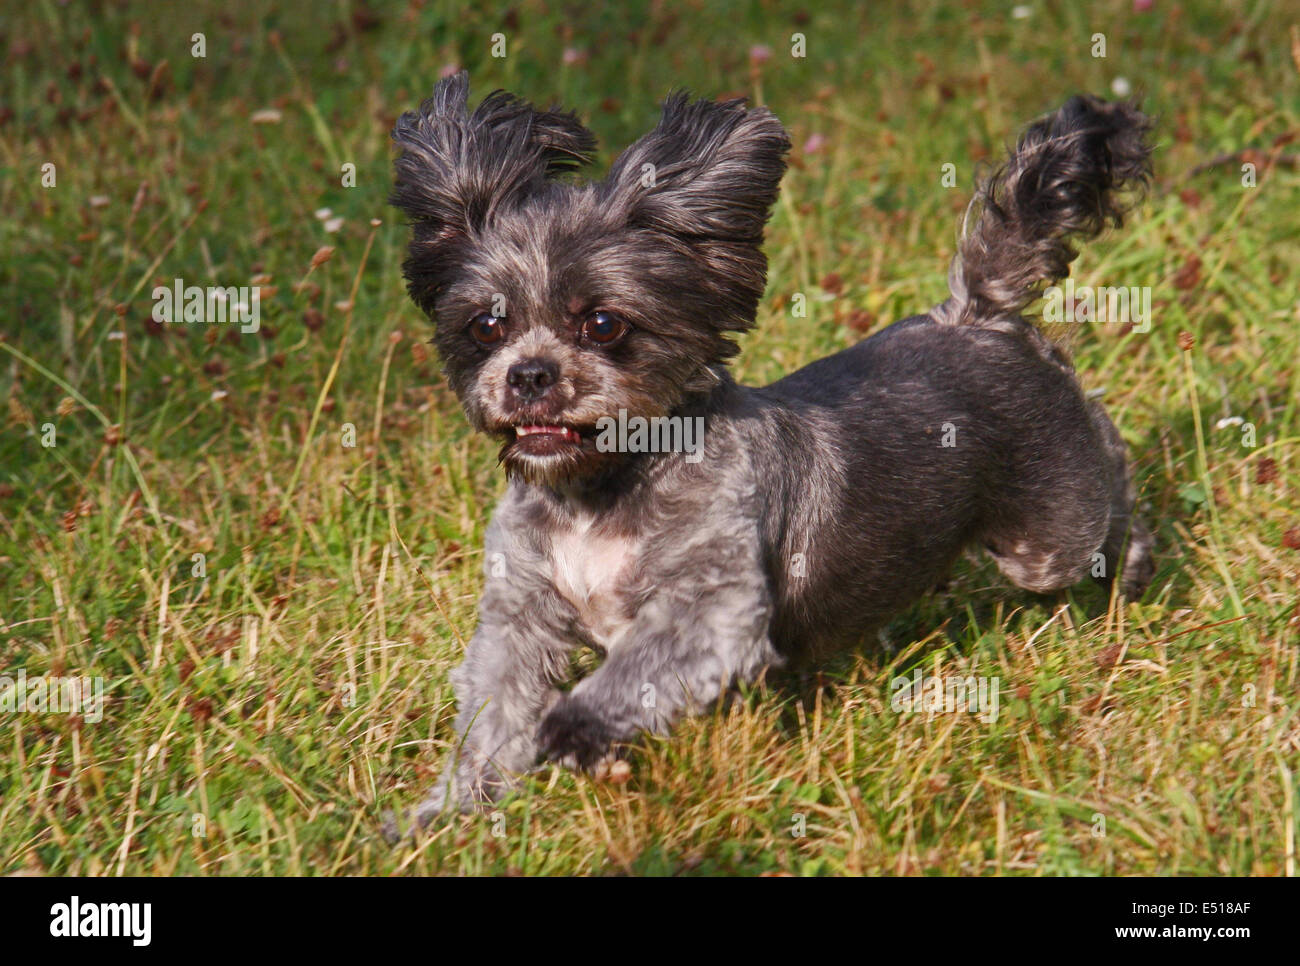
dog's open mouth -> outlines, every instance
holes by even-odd
[[[581,442],[581,434],[576,430],[570,427],[559,425],[521,425],[514,427],[516,440],[532,437],[548,437],[556,441],[577,444]]]
[[[584,448],[584,434],[576,427],[559,424],[528,423],[512,427],[513,438],[507,441],[507,447],[518,454],[536,457],[541,457],[574,452]]]

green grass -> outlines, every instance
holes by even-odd
[[[0,714],[0,872],[176,874],[577,873],[1294,874],[1300,746],[1298,671],[1300,548],[1300,249],[1297,245],[1300,11],[1283,0],[1133,5],[1032,2],[1021,20],[1003,3],[884,5],[778,3],[657,5],[619,16],[588,4],[523,2],[496,14],[441,4],[330,4],[310,16],[297,5],[42,3],[10,10],[0,38],[9,57],[0,92],[0,396],[0,674],[100,675],[109,697],[102,722],[49,713]],[[473,627],[484,525],[503,486],[492,445],[471,435],[425,346],[430,327],[406,299],[399,274],[406,229],[385,203],[390,177],[389,127],[452,63],[470,67],[478,95],[498,86],[576,108],[602,138],[602,163],[654,122],[657,100],[672,87],[755,96],[786,121],[796,146],[769,234],[770,288],[736,369],[745,381],[764,382],[937,301],[978,159],[993,159],[1021,124],[1080,89],[1106,93],[1123,76],[1159,118],[1158,184],[1138,218],[1075,263],[1078,283],[1152,287],[1155,320],[1146,334],[1093,324],[1061,332],[1133,447],[1146,514],[1158,531],[1159,574],[1143,602],[1125,606],[1088,587],[1058,601],[1016,591],[981,557],[961,563],[948,586],[890,625],[887,646],[844,655],[818,675],[789,676],[638,748],[624,784],[543,770],[495,815],[464,817],[415,846],[387,847],[377,833],[380,812],[416,802],[452,741],[450,671]],[[261,333],[228,337],[209,326],[149,326],[153,284],[245,285],[265,279]],[[889,680],[915,664],[1001,680],[1000,717],[891,711]],[[325,206],[344,222],[332,235],[313,213]],[[807,57],[789,57],[792,33],[807,35]],[[1255,447],[1220,418],[1253,424]],[[207,59],[189,55],[194,32],[206,33]],[[1107,58],[1090,56],[1093,33],[1106,33]],[[956,165],[957,188],[941,187],[943,164]],[[1257,187],[1242,187],[1244,162],[1256,164]],[[342,164],[356,165],[356,187],[341,186]],[[796,292],[807,296],[807,318],[790,313]],[[749,48],[762,44],[772,58],[751,66]],[[55,164],[57,186],[41,186],[43,164]],[[508,56],[489,56],[498,31]]]

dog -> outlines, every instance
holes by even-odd
[[[767,669],[857,642],[937,584],[966,547],[983,546],[1012,583],[1035,592],[1057,591],[1090,575],[1134,598],[1152,578],[1151,533],[1134,512],[1135,492],[1124,442],[1098,401],[1085,395],[1065,354],[1021,315],[1048,284],[1067,277],[1076,243],[1119,224],[1151,181],[1150,121],[1135,105],[1079,96],[1026,129],[1006,163],[978,185],[941,304],[760,389],[737,385],[726,366],[738,349],[728,335],[751,329],[767,279],[763,235],[785,168],[789,136],[768,109],[671,95],[655,128],[623,152],[600,182],[567,177],[592,159],[596,140],[571,112],[542,111],[500,90],[468,110],[469,79],[463,73],[441,81],[421,108],[397,120],[394,203],[413,229],[404,271],[410,297],[431,319],[446,378],[474,428],[499,441],[509,486],[487,530],[479,624],[452,679],[458,701],[457,746],[440,779],[404,825],[423,826],[436,816],[495,802],[541,761],[591,771],[641,732],[658,733]],[[582,644],[605,655],[600,667],[566,691],[571,653]],[[677,426],[700,427],[699,447],[686,452]]]

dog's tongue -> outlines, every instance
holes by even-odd
[[[557,436],[569,442],[579,442],[580,438],[577,432],[567,427],[559,426],[536,425],[516,426],[516,433],[518,437],[537,435],[546,435]]]

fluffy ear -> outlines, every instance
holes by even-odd
[[[729,320],[718,319],[719,327],[742,330],[750,325],[766,282],[766,260],[762,252],[763,229],[777,196],[790,143],[782,124],[765,108],[746,109],[742,101],[692,101],[680,91],[666,99],[658,126],[622,153],[601,186],[610,214],[630,227],[653,230],[671,238],[677,248],[687,248],[707,274],[702,280],[727,305]]]
[[[776,198],[790,142],[780,122],[765,108],[746,110],[742,101],[717,102],[706,100],[690,101],[686,93],[676,92],[666,100],[658,126],[627,149],[615,162],[605,185],[611,197],[626,214],[630,225],[649,228],[684,237],[761,244],[764,225]]]
[[[468,113],[469,76],[462,72],[439,82],[418,110],[401,115],[391,136],[402,150],[395,162],[395,184],[389,202],[408,214],[415,228],[411,262],[420,259],[430,269],[440,247],[468,238],[489,223],[496,212],[520,203],[549,177],[591,161],[596,139],[572,114],[555,110],[541,111],[503,91],[491,92],[472,113]],[[413,278],[407,262],[412,298],[425,309],[436,294],[437,278]]]

